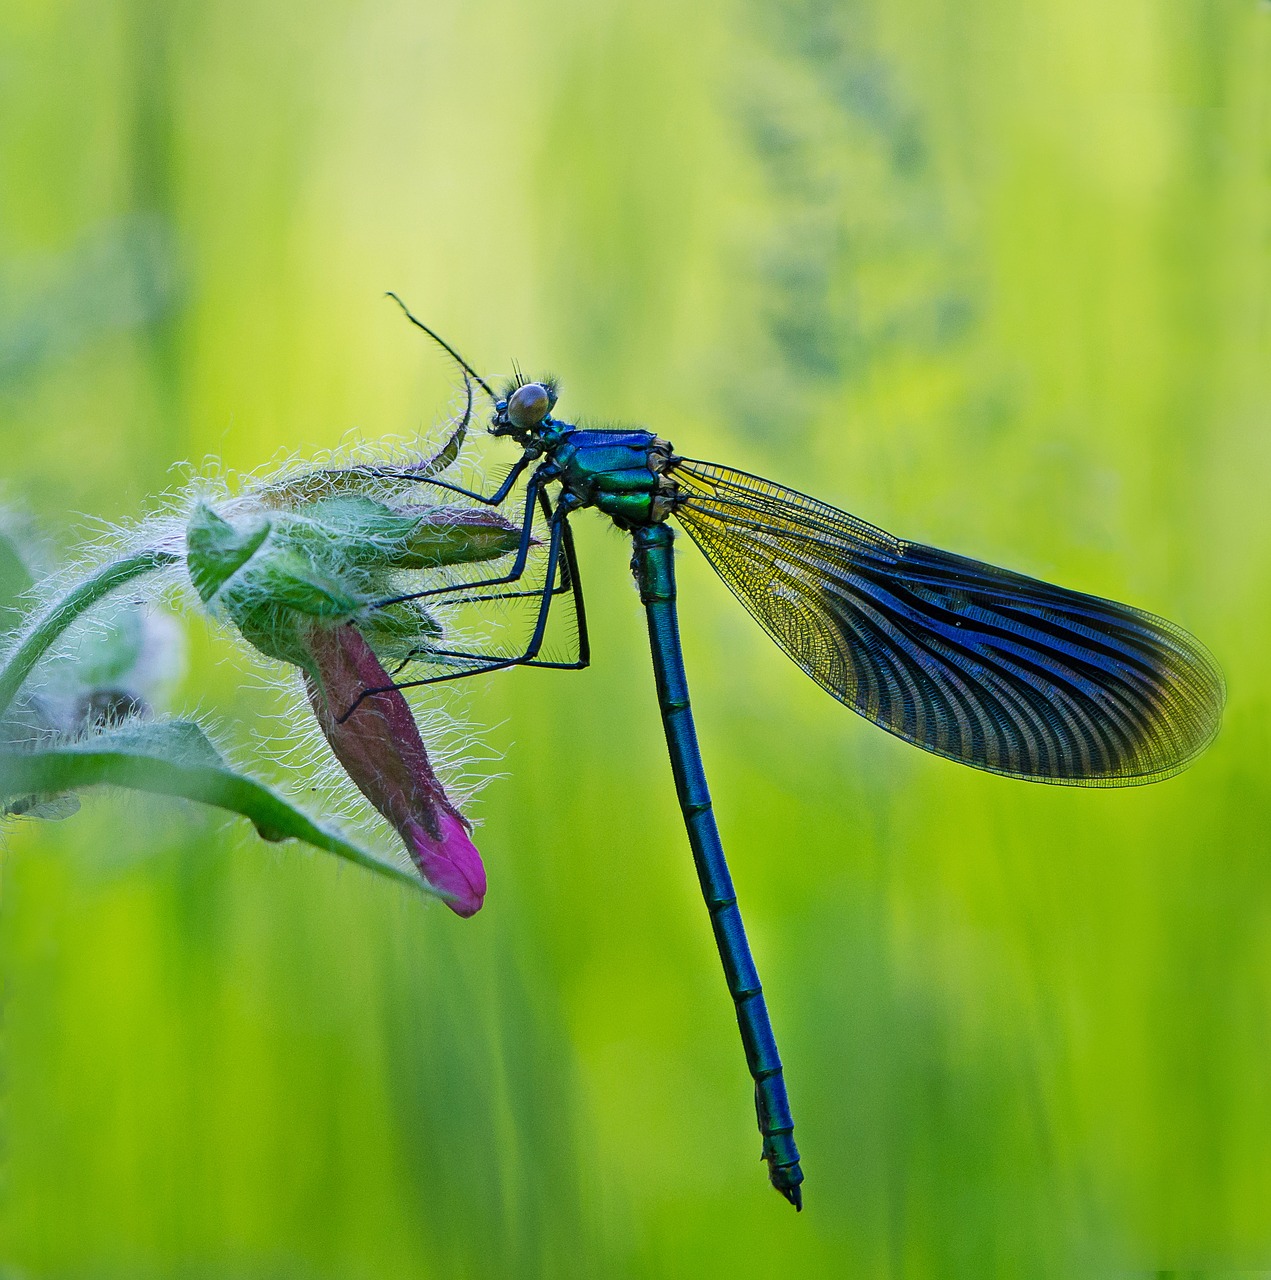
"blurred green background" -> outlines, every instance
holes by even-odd
[[[5,1277],[1086,1276],[1171,1268],[1271,1268],[1271,6],[1253,1],[731,0],[248,3],[244,0],[12,0],[0,9],[0,423],[5,494],[65,536],[136,516],[211,455],[236,469],[405,432],[431,442],[454,399],[454,374],[381,296],[393,287],[485,371],[550,368],[565,378],[565,416],[646,424],[680,446],[813,492],[893,531],[1153,609],[1197,631],[1225,666],[1231,698],[1222,737],[1185,776],[1134,792],[1050,790],[962,770],[876,732],[823,695],[773,647],[690,548],[680,560],[685,641],[706,765],[785,1057],[809,1182],[801,1217],[767,1188],[735,1026],[675,806],[626,546],[597,519],[578,520],[597,657],[588,673],[505,672],[459,694],[499,772],[474,808],[492,885],[486,909],[470,923],[322,856],[257,843],[242,824],[101,795],[66,823],[12,825],[3,852],[2,1262]],[[222,636],[194,620],[182,705],[222,717],[268,752],[278,700]]]

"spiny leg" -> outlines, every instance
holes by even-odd
[[[542,661],[536,658],[521,661],[519,665],[566,670],[582,670],[590,665],[590,643],[580,574],[572,527],[565,511],[557,518],[544,491],[540,489],[538,497],[544,515],[550,527],[554,519],[560,519],[562,538],[562,557],[559,564],[559,581],[550,584],[549,594],[553,597],[568,593],[573,601],[578,656],[571,662]],[[394,676],[416,658],[436,656],[475,660],[483,663],[503,661],[503,655],[429,649],[417,649],[408,654],[393,672]],[[544,587],[531,590],[486,594],[445,601],[447,605],[475,604],[527,598],[543,599]],[[460,678],[455,674],[450,674],[447,679]],[[545,587],[551,582],[545,579]]]
[[[414,600],[428,599],[461,591],[470,591],[510,584],[518,581],[524,574],[533,535],[533,524],[535,504],[542,492],[542,486],[551,475],[541,467],[531,477],[526,486],[525,502],[519,543],[514,562],[508,573],[497,577],[471,582],[465,582],[403,594],[376,602],[376,607],[381,608]]]
[[[578,657],[573,664],[554,664],[564,669],[584,669],[590,665],[590,644],[581,579],[572,530],[567,509],[560,517],[563,529],[564,570],[568,576],[574,607],[574,618],[576,626]]]
[[[572,597],[578,657],[572,662],[545,662],[535,659],[522,664],[547,668],[575,670],[585,669],[590,664],[590,642],[579,566],[572,527],[568,517],[573,508],[563,505],[554,511],[545,491],[541,488],[538,495],[541,508],[549,527],[557,520],[561,524],[562,550],[559,581],[551,589],[551,596],[569,593]],[[507,593],[446,603],[464,603],[491,600],[536,597],[542,593],[538,590]]]
[[[498,507],[502,504],[523,472],[541,453],[535,449],[527,449],[512,467],[493,495],[485,495],[456,484],[427,475],[413,474],[411,469],[378,468],[362,470],[358,469],[360,473],[369,477],[422,483],[450,492],[488,506]]]
[[[344,723],[368,697],[394,690],[402,690],[455,680],[520,665],[557,665],[534,662],[544,640],[561,551],[566,520],[563,514],[552,520],[547,566],[535,628],[524,653],[513,657],[494,657],[490,655],[467,654],[456,651],[428,650],[430,654],[455,659],[475,659],[480,665],[417,680],[398,682],[363,690],[349,708],[339,718],[338,723]]]

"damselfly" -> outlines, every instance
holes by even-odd
[[[385,606],[423,597],[444,601],[529,600],[534,614],[529,641],[515,653],[430,649],[415,655],[440,670],[393,687],[425,685],[519,665],[579,669],[589,663],[586,617],[570,518],[580,508],[594,507],[632,537],[632,571],[646,612],[657,692],[678,797],[754,1084],[762,1151],[774,1187],[798,1208],[803,1180],[780,1058],[718,833],[696,737],[679,637],[671,519],[677,522],[768,634],[827,692],[870,721],[923,749],[976,768],[1031,781],[1109,788],[1158,781],[1183,770],[1218,731],[1225,693],[1221,672],[1209,652],[1186,631],[1152,614],[898,538],[813,498],[731,468],[681,457],[668,442],[644,430],[585,430],[554,417],[558,391],[554,380],[517,377],[499,394],[446,342],[406,311],[406,315],[459,363],[467,389],[467,411],[440,458],[446,464],[457,455],[472,415],[474,382],[493,404],[490,432],[520,445],[521,453],[501,485],[488,496],[436,478],[438,465],[393,472],[496,507],[508,502],[523,476],[520,546],[505,574],[384,600]],[[550,611],[557,599],[569,600],[577,629],[577,649],[570,661],[548,661],[542,654]],[[538,517],[546,526],[546,562],[541,585],[523,589]]]

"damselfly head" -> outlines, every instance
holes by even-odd
[[[495,416],[491,429],[494,434],[505,434],[520,436],[533,434],[548,418],[555,405],[557,396],[555,383],[549,379],[542,382],[527,382],[517,386],[511,393],[495,402]]]

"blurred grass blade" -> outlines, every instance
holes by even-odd
[[[154,794],[181,797],[248,817],[264,840],[297,839],[420,891],[430,892],[414,873],[353,844],[322,827],[270,789],[235,771],[220,755],[198,725],[187,720],[125,728],[76,743],[30,752],[0,752],[0,806],[10,807],[92,786],[111,785]]]
[[[24,611],[24,596],[34,584],[18,540],[11,532],[0,527],[0,634],[16,629],[20,624]]]

